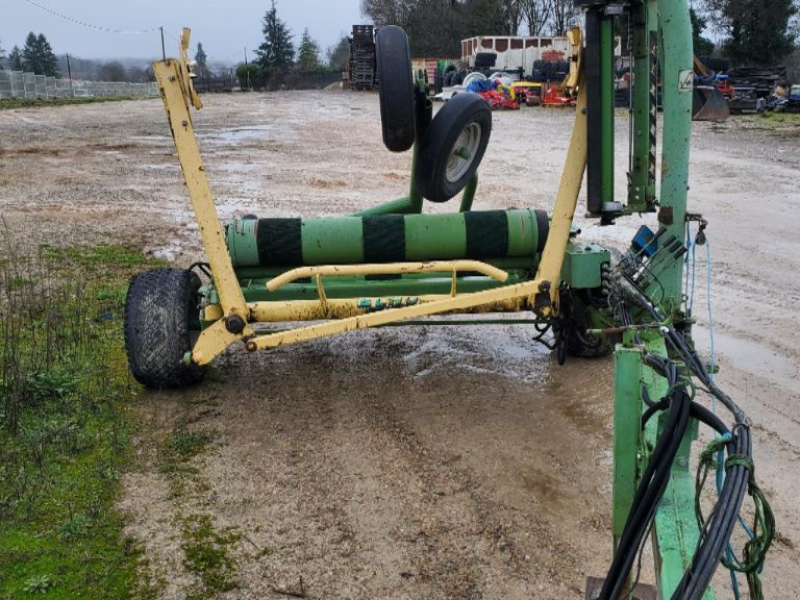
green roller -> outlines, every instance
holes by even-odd
[[[463,213],[353,216],[321,219],[278,218],[234,220],[226,228],[228,248],[235,267],[292,267],[309,265],[379,263],[436,260],[471,259],[484,260],[517,257],[535,258],[541,251],[547,238],[549,223],[546,212],[530,209],[516,209],[505,211],[472,211]]]

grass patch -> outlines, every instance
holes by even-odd
[[[196,580],[186,592],[186,600],[210,600],[238,587],[238,567],[235,551],[242,537],[236,527],[217,528],[212,515],[193,513],[191,507],[212,490],[208,482],[203,476],[195,459],[207,451],[213,439],[212,433],[198,430],[198,422],[203,416],[203,411],[190,418],[191,405],[184,404],[185,413],[176,419],[170,433],[159,445],[159,471],[169,479],[170,497],[179,508],[174,522],[180,533],[184,567]]]
[[[183,520],[183,540],[181,546],[184,553],[184,567],[198,577],[198,584],[187,596],[188,600],[204,600],[214,598],[221,593],[235,589],[238,585],[236,563],[231,554],[231,547],[239,542],[241,536],[232,528],[217,531],[210,516],[206,515],[190,515]]]
[[[138,388],[129,377],[122,342],[122,314],[128,279],[133,272],[157,264],[132,250],[111,245],[92,248],[42,249],[34,256],[18,256],[8,247],[0,260],[0,495],[0,600],[15,600],[44,595],[49,598],[77,600],[101,597],[109,600],[151,597],[154,592],[138,575],[144,559],[138,546],[121,535],[124,523],[114,509],[120,474],[126,465],[132,418],[126,405]]]
[[[195,457],[203,451],[210,440],[210,434],[191,431],[187,428],[185,420],[180,419],[169,441],[170,448],[174,452],[182,459],[185,460]]]
[[[91,104],[131,100],[148,99],[152,98],[128,96],[122,96],[118,97],[92,97],[60,98],[44,99],[40,98],[34,99],[8,99],[0,100],[0,110],[5,109],[32,108],[47,108],[57,106]]]
[[[733,121],[738,124],[744,123],[746,128],[757,129],[764,130],[768,135],[787,136],[792,137],[800,134],[800,114],[796,113],[777,112],[770,111],[757,114],[739,115],[732,117]]]

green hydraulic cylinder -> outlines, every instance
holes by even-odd
[[[609,224],[620,211],[622,205],[614,201],[614,113],[615,109],[614,86],[614,17],[605,14],[605,7],[601,4],[589,4],[585,17],[586,40],[585,61],[587,96],[587,209],[590,214],[601,217],[603,224]]]
[[[602,212],[607,212],[608,204],[614,202],[614,137],[615,105],[614,82],[615,78],[614,67],[614,18],[605,15],[600,22],[600,72],[601,92],[600,96],[601,104],[601,148],[600,163]]]

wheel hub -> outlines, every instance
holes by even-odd
[[[446,175],[447,180],[452,183],[458,181],[469,169],[480,143],[482,134],[482,129],[480,124],[476,122],[472,122],[463,130],[456,141],[447,166]]]

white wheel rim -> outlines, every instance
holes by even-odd
[[[482,136],[482,129],[480,124],[476,122],[471,122],[460,134],[450,154],[446,170],[446,178],[449,183],[454,183],[458,181],[467,173],[474,161]]]

